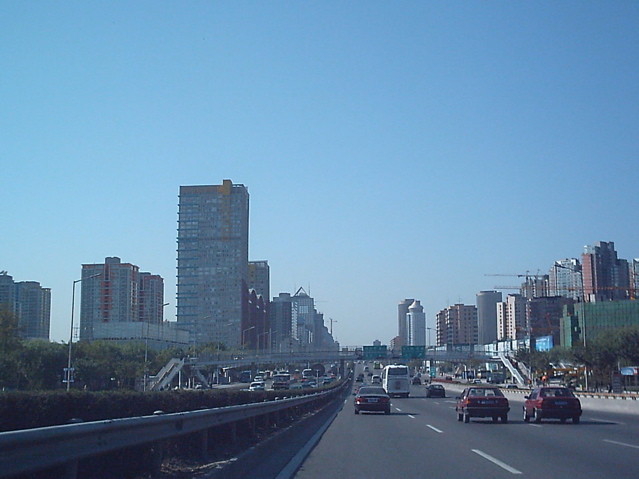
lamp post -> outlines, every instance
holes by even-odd
[[[245,333],[253,329],[255,329],[255,326],[252,326],[242,331],[242,346],[244,346],[245,342]]]
[[[72,306],[71,317],[70,334],[70,338],[68,346],[68,359],[66,375],[66,379],[67,385],[66,389],[69,391],[72,380],[72,349],[73,339],[74,319],[75,287],[77,283],[90,279],[95,278],[102,275],[102,273],[98,273],[93,275],[75,280],[73,281],[72,294]]]
[[[431,344],[431,330],[434,329],[430,327],[426,327],[426,328],[428,332],[428,348],[430,348]]]

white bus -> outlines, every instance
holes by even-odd
[[[404,365],[390,365],[383,368],[381,374],[382,386],[390,396],[409,397],[410,391],[410,381],[409,368]]]

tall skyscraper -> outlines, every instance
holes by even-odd
[[[403,300],[398,303],[398,334],[397,341],[395,341],[395,347],[401,349],[401,347],[405,345],[409,345],[408,340],[409,333],[408,328],[407,315],[409,311],[409,307],[412,305],[415,300],[412,298],[408,298]]]
[[[51,288],[43,288],[38,282],[32,281],[14,282],[13,277],[3,270],[0,274],[0,308],[5,308],[17,316],[20,330],[19,335],[26,339],[40,339],[49,340],[50,328],[51,298]]]
[[[292,331],[293,339],[297,341],[300,348],[304,349],[314,342],[315,321],[317,314],[314,303],[314,298],[308,295],[301,286],[291,298],[292,306]]]
[[[498,291],[481,291],[476,296],[477,312],[478,334],[478,344],[482,345],[489,344],[497,340],[497,304],[502,301],[502,293]]]
[[[619,300],[628,299],[628,292],[630,288],[629,261],[617,258],[617,253],[614,248],[614,242],[597,242],[594,246],[585,246],[582,258],[583,285],[585,300],[589,302],[607,300]]]
[[[222,185],[181,186],[179,198],[177,252],[177,320],[179,328],[190,330],[192,345],[220,341],[229,347],[237,347],[241,345],[246,320],[243,305],[243,298],[247,298],[248,275],[249,193],[244,185],[235,185],[229,180],[224,180]]]
[[[407,345],[412,346],[426,346],[426,317],[423,308],[419,300],[415,300],[409,307],[407,316],[408,334],[408,340]]]

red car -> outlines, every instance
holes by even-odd
[[[354,402],[354,410],[355,414],[359,414],[360,411],[368,411],[383,412],[388,415],[390,412],[390,405],[391,407],[390,397],[381,386],[362,386],[357,393]]]
[[[570,389],[563,387],[555,387],[550,386],[535,388],[530,395],[525,396],[526,400],[523,407],[523,413],[524,421],[529,422],[531,418],[537,423],[541,422],[541,418],[552,418],[559,419],[564,423],[569,417],[574,424],[579,424],[582,413],[581,405],[579,400]]]
[[[493,422],[497,422],[500,418],[503,423],[508,423],[509,402],[498,387],[486,386],[478,386],[467,387],[457,399],[457,404],[455,408],[459,421],[470,422],[470,417],[478,417],[482,418],[491,417]]]

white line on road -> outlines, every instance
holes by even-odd
[[[501,461],[481,451],[476,449],[472,449],[472,451],[499,466],[513,474],[522,474],[522,472],[506,464]]]
[[[433,430],[438,433],[443,433],[443,431],[431,425],[427,425],[427,427]]]
[[[395,409],[399,412],[403,412],[402,411],[401,409],[396,407]]]
[[[617,445],[628,447],[632,448],[639,449],[639,445],[634,445],[626,443],[616,441],[612,440],[604,439],[604,442],[606,442]]]
[[[415,416],[414,416],[410,414],[408,414],[408,418],[409,417],[413,419],[415,419]]]
[[[593,421],[607,424],[614,425],[627,425],[624,423],[608,420],[595,418],[588,418],[589,421]]]

